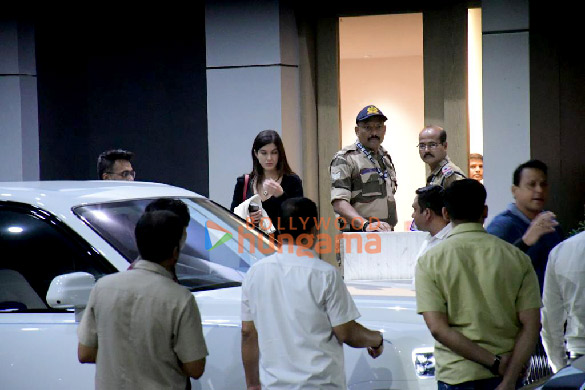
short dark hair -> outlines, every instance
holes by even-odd
[[[121,149],[114,149],[103,152],[98,156],[97,165],[98,177],[101,181],[104,173],[108,173],[112,169],[114,164],[116,160],[125,160],[130,161],[134,155],[133,152]]]
[[[439,137],[440,143],[445,143],[447,140],[447,133],[442,127],[440,130]]]
[[[145,208],[145,212],[150,212],[159,210],[163,210],[170,211],[176,214],[181,220],[185,227],[189,226],[190,219],[190,215],[189,210],[186,204],[182,201],[178,199],[166,198],[159,198],[149,203]]]
[[[443,194],[443,188],[438,185],[431,185],[424,187],[420,188],[415,191],[418,196],[418,202],[420,209],[421,214],[427,208],[433,211],[437,216],[442,216],[442,208],[444,207]]]
[[[539,170],[543,172],[546,177],[548,170],[546,163],[536,159],[532,159],[518,166],[515,170],[513,174],[513,184],[517,187],[520,183],[522,172],[525,168],[530,168]]]
[[[482,219],[487,194],[484,186],[479,181],[471,179],[463,179],[454,182],[444,190],[444,203],[450,218],[456,220],[466,222],[478,222]]]
[[[303,234],[309,234],[316,223],[318,217],[317,206],[313,201],[307,198],[297,197],[299,198],[291,198],[284,201],[281,206],[281,214],[279,223],[280,233],[283,234],[288,234],[295,239]]]
[[[142,215],[135,228],[135,234],[137,246],[140,254],[143,259],[157,263],[159,263],[171,257],[175,248],[179,248],[185,226],[179,217],[174,212],[163,210],[156,210],[158,211],[147,212]]]

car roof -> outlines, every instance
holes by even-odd
[[[18,182],[0,182],[0,201],[10,201],[26,203],[57,212],[77,206],[87,204],[100,203],[128,199],[139,199],[161,197],[203,197],[193,192],[181,188],[159,183],[122,181],[40,181]]]

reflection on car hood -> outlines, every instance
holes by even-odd
[[[406,323],[426,327],[422,316],[416,313],[416,308],[415,293],[410,280],[398,281],[387,280],[385,281],[355,281],[347,282],[346,284],[361,314],[360,321],[372,324],[385,323],[402,324]]]

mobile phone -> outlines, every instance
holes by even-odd
[[[260,210],[260,208],[257,204],[251,203],[249,205],[249,212],[255,212],[259,210]]]

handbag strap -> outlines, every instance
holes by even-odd
[[[246,198],[248,186],[250,176],[249,174],[245,174],[244,184],[243,193],[243,201],[244,201],[248,198]]]

